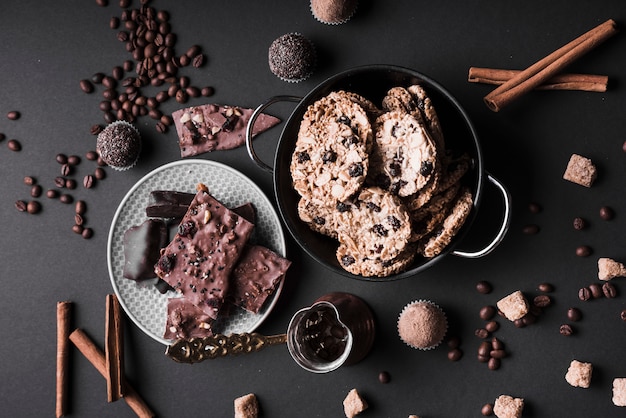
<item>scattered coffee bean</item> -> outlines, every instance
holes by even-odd
[[[80,164],[81,160],[81,158],[77,155],[69,155],[67,163],[71,166],[76,166]]]
[[[489,320],[493,318],[496,314],[497,313],[497,309],[493,306],[492,305],[488,305],[481,308],[479,314],[480,318],[484,320]]]
[[[59,200],[63,203],[68,204],[73,203],[74,199],[73,199],[72,195],[66,194],[61,194],[59,198]]]
[[[78,225],[82,226],[84,224],[84,220],[83,216],[77,213],[76,213],[74,217],[75,224]]]
[[[12,139],[7,142],[8,149],[12,151],[17,152],[21,151],[22,148],[20,143],[19,141],[15,139]]]
[[[106,176],[106,172],[103,168],[99,167],[97,167],[94,171],[94,177],[98,180],[103,180]]]
[[[601,285],[597,283],[593,283],[588,286],[589,290],[590,288],[591,296],[595,299],[600,298],[604,296]]]
[[[490,333],[492,333],[498,330],[499,328],[499,323],[496,321],[490,321],[485,324],[485,329]]]
[[[67,163],[63,163],[61,167],[61,176],[65,176],[64,177],[68,176],[72,174],[72,170],[71,166]]]
[[[461,342],[460,338],[456,336],[451,336],[453,337],[448,338],[447,342],[447,346],[451,349],[457,348],[459,347]]]
[[[537,203],[535,202],[531,202],[528,207],[530,212],[536,214],[541,212],[542,211],[542,207]]]
[[[484,416],[489,416],[493,415],[493,405],[489,403],[488,403],[484,405],[483,406],[481,409],[481,414]]]
[[[386,384],[390,382],[391,378],[390,374],[386,371],[381,371],[378,376],[378,379],[380,383]]]
[[[489,332],[487,329],[483,328],[479,328],[475,330],[475,335],[479,338],[483,339],[488,337],[489,336]]]
[[[86,159],[90,161],[96,161],[98,158],[98,153],[95,151],[88,151],[85,155]]]
[[[604,206],[600,208],[599,213],[601,219],[606,220],[612,220],[614,217],[614,212],[612,208],[608,206]]]
[[[33,201],[29,201],[27,204],[27,212],[31,214],[35,214],[40,212],[41,210],[41,205],[38,201],[34,200]]]
[[[108,0],[96,0],[96,4],[99,6],[103,7],[107,7],[108,5]]]
[[[492,290],[492,286],[489,282],[482,280],[476,284],[476,289],[479,293],[484,294],[489,294]]]
[[[572,326],[568,324],[564,324],[560,326],[559,331],[561,335],[566,336],[571,336],[574,332],[574,330]]]
[[[71,190],[75,189],[77,185],[76,180],[72,178],[69,178],[65,180],[65,186],[66,188]]]
[[[506,351],[502,349],[493,349],[495,350],[491,350],[490,355],[493,358],[501,359],[506,357],[507,355]]]
[[[615,286],[611,283],[607,282],[602,285],[602,289],[603,293],[606,298],[615,298],[617,295],[617,290]]]
[[[592,298],[591,291],[588,287],[584,287],[580,289],[579,288],[578,295],[579,300],[583,301],[587,301]]]
[[[478,355],[482,357],[487,356],[489,356],[489,354],[493,348],[491,342],[487,341],[483,341],[479,346],[478,351]]]
[[[525,226],[524,226],[522,230],[523,233],[527,235],[533,235],[537,234],[540,230],[539,226],[535,224],[529,224]]]
[[[42,193],[42,189],[41,185],[37,184],[36,184],[31,187],[31,193],[30,191],[31,197],[36,198],[40,197]]]
[[[65,164],[67,164],[68,160],[68,156],[62,153],[58,153],[55,158],[57,162],[58,163],[62,165]]]
[[[578,257],[587,257],[591,255],[592,254],[592,250],[589,246],[585,245],[583,245],[576,248],[575,252]]]
[[[538,295],[533,299],[533,303],[536,307],[543,308],[550,306],[552,302],[550,296],[546,295]]]
[[[56,198],[59,196],[59,192],[57,190],[53,189],[48,189],[46,192],[46,196],[49,198]]]
[[[542,283],[538,285],[538,290],[545,293],[550,293],[554,291],[554,287],[552,284],[548,283]]]
[[[103,129],[102,125],[98,124],[93,124],[90,129],[90,133],[93,135],[98,135]]]
[[[82,200],[77,200],[75,204],[75,213],[78,214],[83,215],[86,211],[87,205],[86,207],[86,202]]]
[[[504,350],[504,343],[496,337],[493,337],[491,341],[492,348],[496,350]]]
[[[93,231],[91,228],[87,227],[85,228],[84,228],[81,234],[83,238],[88,239],[90,239],[93,235]]]
[[[567,312],[567,316],[570,321],[577,322],[581,320],[582,318],[582,312],[577,308],[572,307],[574,308],[569,308]]]
[[[75,224],[72,228],[72,231],[77,234],[82,235],[84,228],[82,225]]]
[[[458,361],[462,358],[463,354],[463,351],[459,348],[454,348],[450,350],[449,350],[447,354],[448,359],[453,362]]]
[[[10,120],[15,120],[19,119],[21,115],[20,112],[16,111],[9,111],[7,114],[7,118]]]
[[[491,357],[490,357],[488,361],[488,368],[491,370],[498,370],[501,366],[501,361],[499,358]]]
[[[209,97],[213,95],[214,93],[214,88],[209,86],[205,87],[204,86],[201,90],[201,95],[205,97]]]
[[[80,80],[79,85],[82,91],[89,94],[90,92],[91,94],[94,90],[94,87],[91,81],[90,81],[86,79],[82,79],[84,80]]]
[[[35,178],[31,176],[26,176],[23,181],[25,185],[27,185],[31,186],[36,184],[37,182]]]
[[[23,212],[25,212],[27,209],[27,202],[26,202],[22,200],[17,200],[15,203],[15,207],[18,211]]]
[[[93,175],[89,174],[83,178],[83,186],[88,189],[94,187],[95,179],[95,178]]]
[[[620,312],[620,318],[624,321],[626,321],[626,309],[625,309]]]
[[[576,217],[573,221],[573,225],[574,229],[579,230],[586,228],[587,224],[587,223],[584,219],[580,217]]]
[[[537,320],[537,315],[536,315],[532,313],[528,313],[522,318],[521,319],[521,320],[523,327],[528,326],[534,324]]]

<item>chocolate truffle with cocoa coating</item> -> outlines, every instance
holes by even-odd
[[[358,0],[311,0],[310,5],[311,11],[317,20],[322,23],[334,25],[345,23],[353,16],[358,4]]]
[[[281,36],[272,42],[269,48],[268,57],[269,65],[271,72],[283,80],[290,82],[299,82],[304,80],[310,76],[316,63],[316,55],[314,45],[309,39],[298,33],[290,33]]]
[[[433,302],[423,300],[419,300],[406,305],[400,314],[397,325],[399,335],[402,341],[412,348],[423,350],[427,350],[432,349],[438,346],[446,335],[448,325],[446,316],[442,309]]]
[[[110,124],[100,132],[97,138],[96,149],[99,155],[106,164],[117,170],[126,170],[134,166],[138,160],[141,149],[141,138],[137,129],[130,123],[123,121],[117,121]]]

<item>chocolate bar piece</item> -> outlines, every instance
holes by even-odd
[[[183,218],[173,239],[162,252],[155,269],[157,275],[213,319],[217,317],[218,312],[229,289],[229,277],[252,232],[254,225],[232,211],[210,195],[206,186],[199,183],[198,191]]]
[[[233,271],[232,278],[232,291],[233,303],[253,313],[258,313],[269,296],[274,293],[284,276],[291,263],[291,262],[265,247],[258,245],[253,245],[246,248],[239,261]]]
[[[225,150],[232,149],[242,146],[245,142],[245,134],[248,122],[254,110],[235,106],[208,104],[176,110],[172,115],[179,138],[179,147],[183,158],[217,150]],[[279,123],[279,119],[273,116],[262,113],[257,117],[252,133],[253,137]]]
[[[256,223],[256,210],[254,206],[250,201],[239,206],[231,209],[236,213],[245,219],[254,224]]]
[[[163,220],[157,219],[148,219],[139,225],[131,227],[124,232],[123,243],[125,261],[123,271],[123,277],[133,280],[143,280],[156,277],[154,270],[154,266],[159,259],[161,249],[167,245],[169,240],[168,232],[168,228]]]
[[[150,191],[151,204],[145,208],[147,217],[166,218],[182,218],[186,212],[189,205],[196,194],[175,191],[163,190]]]
[[[183,298],[168,298],[166,328],[163,337],[166,339],[186,339],[196,337],[204,338],[213,334],[210,326],[212,319],[200,309]]]

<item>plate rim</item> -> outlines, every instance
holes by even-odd
[[[258,192],[259,196],[266,202],[269,208],[278,228],[278,234],[280,238],[279,243],[282,248],[271,249],[283,257],[287,257],[287,249],[285,235],[280,218],[272,202],[261,188],[249,177],[238,170],[224,163],[212,160],[198,159],[186,159],[166,163],[152,170],[143,176],[128,190],[120,201],[114,213],[109,230],[107,241],[107,267],[112,288],[121,306],[126,314],[137,327],[149,337],[165,345],[170,345],[171,341],[156,335],[143,324],[131,311],[120,294],[115,278],[112,262],[112,248],[115,229],[123,208],[132,195],[148,180],[160,172],[165,171],[173,167],[181,165],[192,165],[196,164],[205,165],[222,169],[232,174],[240,177],[254,189]],[[252,332],[258,328],[270,314],[277,302],[282,292],[285,278],[283,278],[275,292],[274,296],[259,319],[252,328],[247,332]]]

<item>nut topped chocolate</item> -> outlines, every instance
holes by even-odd
[[[155,269],[156,274],[190,302],[195,305],[212,318],[216,318],[229,289],[229,277],[253,229],[254,225],[232,211],[210,195],[207,187],[200,183],[197,187],[198,191],[181,222],[174,238],[162,252]]]

